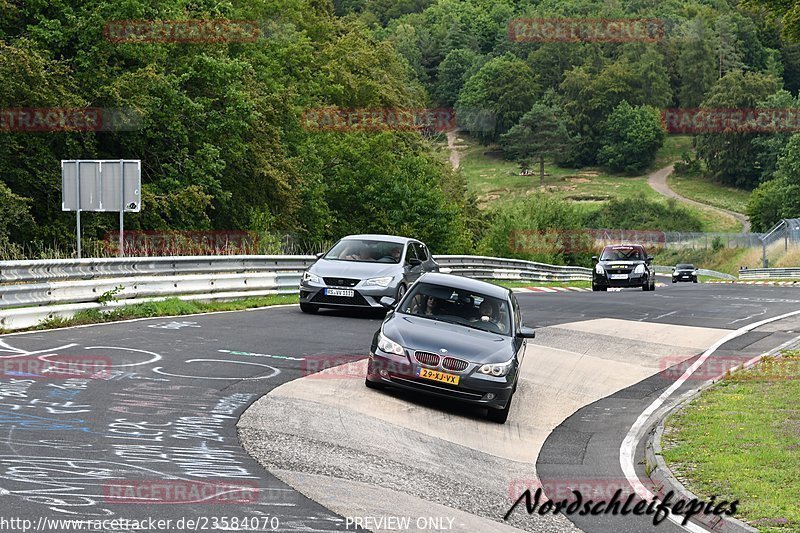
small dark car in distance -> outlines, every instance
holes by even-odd
[[[682,281],[697,283],[698,281],[698,273],[696,267],[691,264],[677,264],[673,269],[672,278],[672,282],[675,283]]]
[[[365,385],[374,389],[392,386],[486,406],[489,420],[505,424],[517,385],[526,339],[535,337],[535,331],[522,325],[519,305],[511,290],[500,286],[459,276],[429,272],[421,277],[398,303],[386,297],[382,303],[392,308],[372,340]]]
[[[440,269],[425,244],[415,239],[386,235],[351,235],[341,239],[326,253],[318,255],[318,260],[305,271],[299,285],[299,300],[301,311],[314,314],[321,308],[359,308],[384,309],[379,300],[386,295],[400,299],[411,284],[425,272],[435,272]]]
[[[652,256],[648,254],[643,246],[634,244],[627,244],[623,245],[610,245],[605,247],[599,257],[591,257],[595,263],[592,276],[592,291],[605,291],[610,287],[640,287],[645,291],[655,291],[655,272],[652,266]]]

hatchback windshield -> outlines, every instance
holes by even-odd
[[[694,266],[691,264],[678,264],[676,268],[678,270],[694,270]]]
[[[510,330],[510,315],[507,301],[466,290],[439,285],[424,283],[417,283],[403,301],[399,312],[412,315],[420,316],[434,320],[458,324],[477,329],[494,333],[509,334]]]
[[[373,240],[349,239],[341,241],[328,251],[324,258],[330,260],[366,262],[399,263],[402,256],[403,244],[399,243]]]
[[[604,249],[600,258],[601,261],[628,260],[641,260],[645,259],[640,248],[632,247],[623,247],[610,247]]]

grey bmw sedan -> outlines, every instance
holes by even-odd
[[[404,237],[384,235],[352,235],[340,239],[326,254],[320,254],[319,258],[301,277],[299,301],[302,312],[315,313],[320,308],[370,308],[381,309],[380,299],[386,295],[399,300],[414,281],[426,272],[437,272],[439,268],[425,244],[417,240]]]

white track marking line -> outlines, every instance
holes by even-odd
[[[646,500],[656,498],[640,481],[635,471],[634,458],[637,444],[647,428],[647,422],[654,412],[659,409],[672,394],[676,390],[721,346],[727,342],[763,325],[793,316],[800,315],[800,310],[798,310],[747,325],[732,332],[716,342],[701,355],[685,372],[675,383],[668,388],[640,414],[623,441],[620,450],[620,465],[627,480],[639,496]],[[695,523],[689,522],[685,525],[681,525],[683,517],[679,515],[677,517],[669,511],[668,518],[678,526],[693,533],[704,533],[708,531]]]

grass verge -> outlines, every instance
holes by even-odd
[[[108,309],[92,309],[76,313],[73,317],[68,318],[56,317],[43,321],[31,330],[49,329],[89,324],[111,322],[132,319],[165,316],[175,316],[224,311],[231,311],[276,305],[297,303],[297,294],[287,294],[285,295],[274,295],[221,302],[184,301],[177,298],[170,298],[162,301],[131,304],[120,307]]]
[[[765,532],[794,532],[800,530],[800,508],[797,504],[797,496],[800,492],[800,412],[800,351],[786,352],[782,358],[768,358],[751,369],[728,376],[696,398],[668,420],[665,427],[663,453],[664,459],[676,475],[690,490],[703,499],[715,495],[718,500],[740,500],[736,516]]]
[[[692,178],[673,175],[668,177],[668,185],[679,194],[702,203],[740,213],[746,213],[747,205],[750,195],[748,191],[715,183],[707,178],[699,177]]]

